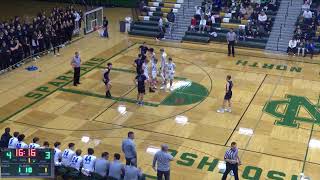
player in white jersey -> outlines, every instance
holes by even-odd
[[[34,137],[33,140],[33,142],[29,144],[29,148],[31,149],[35,149],[40,148],[40,147],[39,143],[38,145],[39,139],[38,137]]]
[[[28,145],[25,143],[23,141],[25,137],[25,135],[24,134],[20,134],[17,139],[18,139],[18,141],[16,145],[16,149],[19,149],[26,148],[24,149],[28,148]]]
[[[39,147],[42,149],[45,149],[50,148],[50,145],[48,141],[44,141],[43,146]]]
[[[153,90],[157,89],[157,61],[159,60],[155,59],[154,59],[153,63],[151,65],[151,71],[152,81],[151,79],[152,83],[152,86]]]
[[[149,48],[151,49],[148,49],[148,53],[149,51],[148,55],[151,62],[152,63],[154,63],[155,58],[156,60],[156,55],[153,48]]]
[[[18,144],[18,139],[17,138],[19,134],[19,132],[14,132],[13,135],[14,136],[9,139],[8,148],[13,149],[17,148],[16,147],[17,142]]]
[[[149,92],[156,92],[150,87],[152,87],[151,80],[149,76],[149,62],[146,58],[145,60],[142,67],[144,71],[144,75],[146,76],[146,81],[148,82],[149,86]]]
[[[63,179],[81,179],[80,176],[80,170],[82,166],[83,162],[83,158],[81,156],[82,151],[79,149],[77,149],[75,154],[72,158],[70,162],[70,164],[67,173],[63,175]]]
[[[83,166],[81,172],[86,176],[91,176],[91,173],[94,172],[95,163],[96,159],[96,156],[93,156],[94,152],[94,149],[90,148],[88,148],[88,155],[84,155],[83,158]]]
[[[79,172],[80,172],[80,169],[83,163],[83,158],[81,156],[82,151],[79,149],[77,149],[75,154],[72,158],[70,162],[70,163],[69,167],[73,168]]]
[[[165,51],[163,50],[165,49],[160,49],[160,54],[161,58],[160,67],[159,75],[160,75],[162,79],[162,83],[163,87],[160,88],[162,89],[164,88],[165,80],[165,75],[166,71],[165,70],[165,66],[167,62],[167,55]]]
[[[61,166],[62,150],[61,152],[60,147],[61,143],[59,142],[55,142],[54,145],[54,165],[57,166]]]
[[[172,91],[172,86],[174,78],[174,77],[176,66],[172,61],[172,58],[167,59],[169,60],[167,64],[166,65],[166,79],[165,84],[166,84],[168,80],[170,84],[170,91]]]
[[[74,150],[75,146],[75,144],[73,143],[69,143],[68,146],[70,148],[65,149],[62,154],[62,158],[61,163],[63,166],[68,167],[70,164],[72,158],[75,154]]]

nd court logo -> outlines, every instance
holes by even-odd
[[[284,100],[272,100],[267,102],[263,110],[264,112],[277,118],[274,125],[278,125],[290,127],[299,127],[299,123],[303,122],[308,123],[320,125],[320,111],[319,104],[313,104],[307,97],[291,95],[286,95]]]

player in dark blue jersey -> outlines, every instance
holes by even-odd
[[[143,56],[140,54],[139,54],[137,59],[134,61],[133,65],[136,69],[137,76],[139,74],[141,74],[142,67],[145,60],[145,56]]]
[[[143,42],[141,46],[139,47],[140,51],[140,54],[143,56],[145,56],[149,48],[147,47],[146,42]]]
[[[231,103],[232,93],[233,83],[231,79],[231,75],[228,75],[226,79],[227,83],[226,84],[226,92],[224,98],[223,104],[221,108],[217,110],[217,112],[222,113],[226,112],[230,112],[231,114]],[[226,107],[226,103],[228,102],[228,107]]]
[[[138,74],[135,79],[135,82],[137,86],[138,91],[137,100],[137,104],[141,106],[145,105],[144,104],[143,99],[145,92],[145,85],[147,78],[144,74],[143,68],[141,71],[141,74]]]
[[[109,75],[112,68],[112,63],[108,63],[106,68],[103,72],[103,82],[105,83],[106,91],[106,95],[105,93],[106,98],[111,98],[111,92],[110,94],[111,86],[110,79]]]

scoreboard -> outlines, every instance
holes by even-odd
[[[2,149],[0,152],[0,165],[1,169],[0,174],[0,179],[3,178],[54,178],[54,169],[53,154],[54,154],[52,149]]]

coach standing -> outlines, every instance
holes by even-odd
[[[157,180],[162,180],[163,175],[165,179],[166,180],[170,180],[170,161],[174,160],[172,155],[168,153],[168,147],[166,144],[162,144],[164,145],[161,145],[161,150],[156,153],[154,157],[152,166],[155,171],[157,171]],[[155,167],[157,162],[157,170]]]
[[[236,142],[232,142],[231,144],[231,148],[225,152],[224,160],[226,161],[226,169],[223,175],[222,180],[226,180],[227,178],[227,176],[232,169],[234,176],[235,180],[239,180],[238,173],[238,166],[242,164],[241,163],[240,159],[238,155],[238,151],[237,147]]]
[[[122,143],[122,150],[125,155],[126,161],[126,165],[130,165],[137,166],[137,156],[136,147],[133,140],[134,140],[134,133],[132,132],[128,132],[128,138],[124,139]],[[133,165],[132,162],[135,162]]]
[[[233,28],[231,28],[229,32],[227,34],[226,39],[227,37],[228,47],[228,56],[230,56],[231,52],[233,57],[235,56],[234,47],[235,44],[237,40],[237,36],[235,32],[234,33]]]
[[[74,69],[74,74],[73,85],[76,86],[79,84],[80,84],[80,71],[81,59],[79,55],[79,52],[75,52],[75,56],[73,58],[71,62],[71,64]]]

